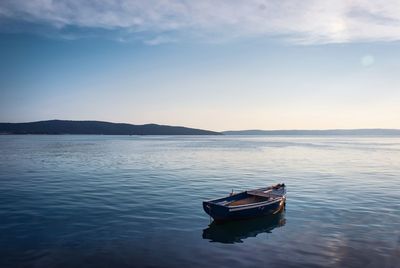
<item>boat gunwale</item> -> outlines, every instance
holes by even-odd
[[[216,202],[214,201],[219,200],[223,198],[206,201],[203,202],[206,203],[207,203],[230,209],[233,208],[241,208],[251,206],[255,206],[255,207],[263,205],[266,205],[270,203],[274,203],[278,201],[282,201],[286,196],[284,193],[284,195],[280,195],[276,197],[271,200],[267,200],[265,201],[252,203],[240,205],[233,206],[225,205]]]
[[[286,197],[286,188],[284,188],[284,190],[282,194],[278,194],[270,193],[268,194],[276,196],[271,198],[273,198],[274,199],[265,201],[253,203],[234,206],[224,205],[217,202],[219,202],[224,200],[225,199],[239,195],[245,193],[249,195],[253,195],[252,194],[248,192],[255,191],[264,191],[272,189],[271,185],[270,187],[265,187],[252,190],[244,191],[228,196],[221,198],[212,199],[204,201],[203,202],[203,203],[207,203],[215,205],[221,207],[228,208],[231,212],[231,209],[248,207],[253,206],[255,207],[269,204],[270,203],[275,203],[275,202],[284,200]]]

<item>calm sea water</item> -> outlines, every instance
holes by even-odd
[[[280,137],[190,136],[146,137],[124,136],[0,136],[0,267],[400,267],[400,138],[376,137]],[[288,187],[287,211],[277,216],[223,225],[210,224],[210,218],[202,211],[202,201],[226,195],[232,190],[237,191],[266,186],[283,181]]]

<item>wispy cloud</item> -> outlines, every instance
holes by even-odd
[[[304,0],[300,1],[290,0],[204,0],[200,1],[180,0],[74,0],[2,0],[0,6],[0,27],[2,31],[11,30],[29,31],[40,26],[42,32],[48,31],[55,34],[68,32],[83,36],[88,34],[92,36],[96,33],[108,34],[122,40],[141,40],[150,45],[186,39],[199,39],[204,41],[225,40],[236,38],[263,37],[279,37],[293,43],[310,44],[400,40],[400,5],[398,0],[329,0],[325,1],[313,0]],[[18,28],[18,24],[24,26]]]

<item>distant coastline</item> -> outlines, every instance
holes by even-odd
[[[228,131],[224,131],[220,133],[227,135],[264,135],[277,136],[275,135],[283,136],[287,135],[306,136],[313,136],[311,135],[320,136],[339,136],[337,135],[344,136],[348,135],[359,136],[400,136],[400,129],[332,129],[328,130],[250,130]]]
[[[152,124],[138,125],[119,123],[115,123],[99,121],[80,121],[58,120],[49,120],[47,121],[43,121],[23,123],[0,123],[0,134],[36,134],[59,135],[65,134],[88,135],[222,135],[221,133],[212,131],[176,126],[172,126]]]
[[[28,134],[59,135],[69,134],[76,135],[244,135],[277,136],[400,136],[400,129],[339,129],[317,130],[248,130],[226,131],[219,132],[178,126],[151,124],[138,125],[122,123],[115,123],[100,121],[83,121],[61,120],[49,120],[47,121],[42,121],[22,123],[0,123],[0,135],[10,135],[15,134],[19,135]]]

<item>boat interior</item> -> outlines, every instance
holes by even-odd
[[[249,204],[262,202],[269,201],[273,200],[280,197],[280,196],[275,194],[271,191],[251,190],[253,191],[246,191],[247,195],[243,198],[236,200],[232,201],[225,205],[232,206],[236,206]]]
[[[270,187],[253,190],[248,191],[237,194],[232,195],[226,198],[221,199],[216,202],[219,204],[225,206],[238,206],[252,204],[262,202],[271,201],[280,198],[285,193],[281,191],[285,189],[278,185],[276,186]]]
[[[249,195],[248,197],[241,199],[233,201],[227,204],[229,206],[236,206],[249,204],[262,202],[267,201],[271,198],[267,197],[253,195]]]

